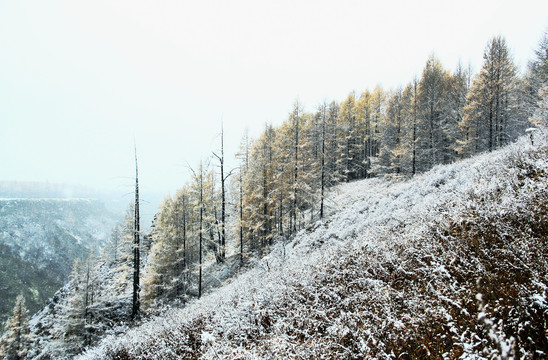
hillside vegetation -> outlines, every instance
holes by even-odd
[[[330,217],[298,233],[292,241],[275,245],[271,254],[218,290],[180,310],[171,310],[120,337],[110,337],[81,357],[87,359],[127,359],[228,358],[232,359],[285,358],[307,359],[412,358],[544,358],[548,355],[547,326],[548,244],[548,146],[546,134],[538,132],[534,146],[525,138],[506,148],[450,165],[439,166],[409,181],[382,179],[363,180],[338,186],[329,200]]]
[[[115,222],[115,217],[107,211],[103,205],[97,201],[82,199],[19,199],[0,199],[0,323],[4,322],[14,306],[17,295],[23,293],[28,308],[33,313],[41,309],[49,298],[67,281],[75,259],[83,257],[91,250],[104,245]]]
[[[38,359],[73,357],[89,349],[84,357],[122,359],[144,358],[411,358],[546,357],[546,130],[548,115],[548,37],[545,33],[534,58],[521,75],[502,36],[493,37],[487,44],[481,69],[475,74],[460,65],[451,72],[432,54],[419,77],[402,88],[386,90],[381,87],[351,93],[341,103],[325,101],[309,112],[296,100],[286,120],[278,126],[267,124],[256,140],[243,135],[236,169],[226,168],[223,130],[220,135],[220,148],[191,170],[191,179],[161,204],[148,233],[140,227],[139,183],[136,156],[135,203],[122,223],[115,227],[105,248],[75,265],[70,279],[41,312],[27,322],[22,301],[18,300],[8,330],[0,341],[0,352]]]

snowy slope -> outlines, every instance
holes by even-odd
[[[545,134],[540,133],[534,148],[524,139],[498,152],[483,155],[448,166],[440,166],[409,181],[373,179],[338,186],[330,196],[330,217],[302,231],[289,243],[277,243],[271,254],[221,288],[179,310],[173,310],[130,331],[125,336],[106,338],[99,347],[89,350],[82,359],[167,359],[190,358],[220,359],[355,358],[489,358],[514,355],[526,358],[546,357],[548,353],[547,330],[548,234],[548,147]]]
[[[32,314],[43,306],[48,298],[64,285],[72,268],[75,258],[84,256],[89,250],[97,248],[105,243],[117,218],[106,210],[103,204],[95,200],[81,199],[14,199],[0,198],[0,285],[0,323],[11,313],[16,296],[22,292],[25,296],[27,306]]]

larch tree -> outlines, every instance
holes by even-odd
[[[205,197],[204,195],[205,191],[204,187],[205,187],[203,162],[201,161],[197,172],[191,169],[193,176],[193,182],[191,186],[192,204],[194,211],[198,214],[196,230],[198,243],[198,298],[200,298],[202,294],[203,272],[204,235],[205,230]]]
[[[543,35],[538,47],[535,51],[535,57],[528,65],[528,70],[526,78],[526,83],[528,87],[528,96],[526,104],[527,115],[531,118],[531,122],[536,126],[547,126],[548,117],[546,103],[546,97],[548,90],[548,30],[546,30]]]
[[[405,154],[404,139],[403,141],[404,130],[403,117],[404,113],[402,97],[403,92],[400,88],[390,93],[387,103],[386,114],[380,125],[381,131],[381,150],[379,154],[379,162],[377,172],[386,174],[393,173],[400,176],[403,171],[403,163]]]
[[[315,220],[318,213],[317,208],[317,204],[320,198],[321,167],[322,137],[322,123],[317,115],[312,113],[303,113],[301,125],[301,157],[299,162],[300,172],[300,180],[298,184],[300,195],[300,211],[302,215],[300,220],[304,222],[304,215],[307,210],[311,222]]]
[[[398,151],[401,157],[402,173],[409,176],[414,176],[416,172],[416,151],[418,140],[417,135],[416,90],[416,83],[414,80],[404,88],[402,92],[402,100],[401,104],[402,110],[402,125],[401,142]]]
[[[180,225],[181,221],[179,212],[175,200],[168,196],[161,204],[154,230],[151,235],[153,242],[150,253],[143,280],[143,307],[148,310],[156,308],[166,302],[172,301],[180,295],[178,291],[180,284],[183,280],[179,263],[181,254],[180,249],[182,244]]]
[[[411,152],[411,175],[414,176],[417,172],[417,145],[420,140],[418,129],[419,106],[418,105],[418,80],[415,78],[410,85],[409,90],[410,95],[412,99],[412,104],[409,110],[410,112],[409,116],[410,128],[411,140],[410,138]]]
[[[370,154],[368,154],[368,160],[371,164],[370,175],[376,175],[376,165],[379,161],[378,158],[380,150],[381,138],[381,125],[384,121],[386,102],[386,92],[380,87],[376,87],[371,94],[370,106],[371,112],[371,122],[369,138],[370,144]]]
[[[465,135],[461,130],[460,125],[463,121],[467,95],[469,91],[471,80],[471,73],[470,66],[466,68],[459,62],[455,71],[448,79],[446,98],[446,107],[444,127],[445,138],[446,144],[444,145],[445,149],[445,156],[444,163],[452,162],[458,158],[460,148],[459,145],[463,140]]]
[[[61,323],[61,328],[62,332],[57,336],[62,338],[67,354],[75,354],[80,352],[83,348],[91,343],[92,330],[93,326],[91,322],[92,318],[90,308],[94,305],[95,299],[96,282],[98,281],[95,269],[96,262],[93,254],[90,254],[85,261],[76,260],[74,264],[70,279],[70,296],[68,297]]]
[[[293,190],[290,222],[291,222],[290,228],[291,234],[295,234],[297,231],[297,216],[299,199],[298,198],[299,192],[298,194],[299,185],[298,187],[299,175],[299,160],[300,138],[300,125],[302,113],[303,111],[301,105],[298,101],[295,101],[292,111],[289,118],[289,123],[293,131],[294,141],[292,149],[293,151],[293,175],[292,184]]]
[[[247,223],[248,218],[247,214],[248,212],[244,210],[244,199],[246,196],[245,178],[246,180],[249,164],[249,139],[247,130],[246,130],[240,144],[240,149],[236,156],[239,160],[240,164],[238,171],[238,215],[239,213],[238,233],[240,241],[240,266],[243,266],[244,258],[244,238],[248,238],[247,231],[249,227]]]
[[[422,74],[419,84],[418,91],[420,112],[419,125],[421,141],[421,163],[420,170],[423,171],[430,169],[435,165],[444,161],[447,151],[447,146],[445,129],[446,113],[446,96],[449,74],[443,67],[441,63],[433,54],[428,60]]]
[[[504,38],[498,36],[491,39],[484,52],[482,68],[473,81],[468,97],[463,119],[460,126],[466,134],[467,141],[461,147],[463,152],[472,153],[480,151],[492,151],[506,144],[511,140],[517,137],[526,126],[526,122],[520,114],[517,98],[517,82],[516,67],[512,60]]]
[[[325,196],[328,180],[329,175],[327,165],[326,157],[327,146],[326,141],[327,143],[328,110],[328,106],[327,102],[323,102],[318,108],[317,116],[319,120],[320,126],[319,139],[320,145],[320,164],[319,168],[320,174],[320,185],[319,183],[320,191],[320,208],[319,213],[320,219],[324,219],[324,206]]]
[[[111,239],[103,256],[103,260],[109,269],[110,277],[113,280],[107,285],[108,289],[106,293],[113,299],[131,297],[132,282],[131,281],[133,265],[134,218],[134,204],[133,202],[128,205],[123,221],[115,226],[115,230],[111,235]]]
[[[369,171],[371,167],[371,159],[373,156],[373,151],[372,147],[373,145],[372,110],[371,105],[372,95],[370,91],[366,89],[355,104],[357,118],[360,125],[360,131],[362,135],[361,154],[361,177],[366,178],[370,176]]]
[[[539,98],[537,103],[537,107],[534,113],[531,118],[531,122],[536,126],[540,128],[545,132],[548,125],[548,82],[543,87],[539,89]]]
[[[29,349],[30,341],[30,333],[28,319],[28,312],[25,306],[25,301],[23,296],[19,295],[16,300],[12,316],[7,320],[4,333],[0,340],[0,357],[7,360],[17,360],[25,358]]]
[[[356,110],[356,102],[354,93],[351,93],[340,106],[339,120],[338,121],[339,141],[338,160],[340,172],[343,176],[346,182],[356,178],[360,170],[359,156],[360,154],[358,149],[360,145],[359,133]]]
[[[275,192],[273,195],[276,218],[276,222],[277,234],[282,237],[290,236],[292,229],[292,214],[291,210],[293,206],[293,202],[291,194],[293,194],[294,172],[293,164],[294,160],[292,155],[294,147],[293,140],[293,128],[287,120],[277,130],[277,135],[275,139],[275,147],[276,151],[274,155],[274,182],[273,187]]]
[[[251,232],[251,247],[262,252],[266,247],[270,245],[273,233],[272,228],[273,222],[272,213],[273,201],[273,194],[275,186],[273,175],[274,167],[273,163],[274,159],[274,146],[275,136],[273,126],[266,124],[265,129],[261,136],[255,141],[251,148],[250,155],[249,167],[246,178],[246,188],[249,189],[245,203],[246,208],[249,210],[247,219]]]
[[[175,213],[174,218],[176,230],[176,270],[175,268],[176,273],[175,277],[177,282],[176,289],[176,295],[177,297],[186,295],[186,291],[188,286],[189,278],[188,264],[189,260],[188,253],[188,237],[187,232],[189,220],[189,191],[186,186],[185,186],[176,193],[174,206],[175,206]]]

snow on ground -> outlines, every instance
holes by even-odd
[[[276,243],[269,255],[225,285],[179,310],[172,310],[129,331],[122,337],[110,337],[81,357],[85,359],[127,358],[148,359],[203,358],[209,359],[312,358],[396,358],[431,357],[473,359],[512,355],[516,342],[520,357],[546,356],[546,330],[540,325],[547,312],[546,304],[547,274],[546,217],[548,164],[546,136],[541,132],[533,148],[526,138],[504,149],[446,166],[439,166],[408,181],[372,179],[339,185],[330,193],[328,218],[299,232],[292,241]]]

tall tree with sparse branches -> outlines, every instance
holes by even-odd
[[[135,169],[136,173],[135,192],[134,219],[134,224],[133,259],[133,281],[132,304],[132,312],[131,317],[134,319],[138,318],[140,310],[140,299],[139,295],[140,289],[140,224],[139,201],[139,193],[138,170],[138,165],[136,147],[135,148]]]

